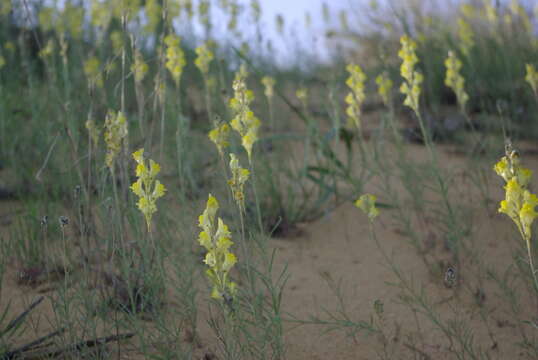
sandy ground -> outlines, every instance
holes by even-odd
[[[449,344],[439,328],[416,309],[401,303],[401,290],[389,284],[399,282],[371,237],[368,219],[348,201],[314,222],[299,224],[299,230],[289,237],[270,239],[270,246],[277,250],[276,273],[287,265],[290,276],[284,293],[283,308],[286,317],[306,320],[315,317],[328,320],[327,311],[336,315],[340,304],[334,290],[338,287],[348,315],[354,321],[370,321],[374,313],[374,301],[383,302],[383,318],[373,317],[377,324],[383,324],[386,342],[380,334],[367,336],[360,332],[353,338],[341,330],[327,332],[327,326],[285,323],[286,359],[374,359],[386,352],[386,359],[445,359],[456,358],[452,350],[458,348],[457,344]],[[493,359],[529,358],[516,343],[521,341],[521,328],[531,338],[537,334],[529,326],[521,325],[521,321],[532,318],[536,311],[522,284],[514,283],[520,294],[520,318],[515,318],[508,303],[500,297],[500,289],[485,273],[478,270],[477,262],[502,274],[514,264],[512,252],[520,246],[515,229],[507,217],[496,212],[494,202],[488,212],[479,200],[479,196],[465,177],[462,157],[452,153],[449,147],[440,147],[440,162],[445,169],[458,173],[455,190],[451,195],[455,201],[462,203],[472,220],[472,230],[463,240],[479,254],[478,258],[464,257],[456,269],[457,283],[454,287],[446,287],[443,270],[450,264],[450,257],[435,227],[430,225],[428,218],[416,220],[415,225],[428,243],[425,258],[433,264],[438,264],[439,271],[429,271],[422,258],[411,245],[393,219],[394,209],[384,209],[373,227],[380,245],[418,292],[422,289],[438,315],[446,322],[464,319],[472,333],[475,346],[486,353]],[[16,270],[8,267],[1,292],[0,309],[10,303],[9,318],[24,309],[31,300],[41,295],[36,289],[18,284]],[[55,322],[48,292],[46,301],[32,314],[32,330],[24,335],[25,339],[45,334],[53,329]],[[201,344],[194,357],[201,358],[210,352],[215,341],[206,324],[207,312],[202,305],[199,316]],[[1,202],[0,206],[1,234],[6,237],[22,204],[15,202]],[[421,145],[409,145],[410,157],[414,159],[427,159],[427,151]],[[491,171],[491,199],[497,201],[501,199],[502,193],[495,174]],[[529,156],[525,160],[527,166],[538,172],[538,158]],[[121,358],[141,358],[139,354],[125,350]],[[377,188],[373,183],[368,190],[374,193]],[[487,314],[485,322],[482,315]]]

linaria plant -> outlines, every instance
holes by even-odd
[[[462,65],[461,61],[458,58],[453,51],[449,51],[448,56],[445,61],[446,73],[445,81],[445,85],[452,89],[456,95],[458,104],[462,113],[466,114],[465,107],[469,97],[465,90],[465,80],[460,72]]]
[[[248,154],[249,162],[252,163],[252,148],[254,144],[258,139],[258,131],[261,124],[260,120],[256,117],[250,108],[250,104],[254,99],[254,93],[246,87],[246,78],[248,74],[244,65],[242,65],[240,69],[236,74],[233,84],[234,96],[230,101],[230,108],[232,109],[234,116],[231,122],[232,128],[240,134],[243,146]]]
[[[534,65],[530,64],[526,64],[526,75],[525,80],[528,82],[538,100],[538,73]]]
[[[230,247],[234,244],[231,240],[231,234],[221,218],[216,217],[219,206],[217,199],[210,194],[209,195],[205,209],[199,217],[199,226],[202,230],[199,235],[198,240],[201,246],[205,248],[207,252],[205,256],[204,262],[208,267],[206,274],[212,286],[211,298],[222,301],[231,306],[234,297],[237,291],[237,284],[229,279],[229,272],[235,264],[237,260],[234,254],[230,252]]]
[[[389,76],[387,72],[383,72],[383,73],[377,76],[375,81],[378,87],[378,93],[382,99],[384,104],[390,109],[392,105],[392,89],[393,83]]]
[[[421,84],[423,81],[423,74],[415,69],[415,67],[418,62],[418,58],[416,54],[416,42],[406,35],[403,35],[400,40],[402,47],[397,55],[403,60],[400,69],[401,74],[405,81],[402,84],[399,91],[406,96],[404,104],[412,109],[415,113],[419,114],[419,103],[421,88]]]
[[[365,99],[365,93],[364,89],[365,85],[366,77],[360,65],[354,64],[349,64],[346,69],[350,75],[346,81],[346,85],[349,87],[350,91],[345,99],[346,105],[347,103],[346,113],[348,117],[348,125],[354,125],[359,132],[361,131],[361,116],[362,112],[361,107]]]
[[[105,129],[104,136],[107,147],[106,163],[112,173],[114,173],[114,164],[116,158],[120,152],[124,140],[128,134],[127,121],[125,115],[121,111],[117,113],[109,111],[105,119]]]
[[[494,171],[505,180],[505,199],[500,202],[499,212],[503,213],[510,217],[515,224],[522,238],[526,243],[530,267],[536,285],[538,288],[538,283],[532,255],[532,225],[538,214],[535,209],[538,204],[538,197],[527,189],[532,176],[532,171],[522,166],[518,152],[512,148],[510,144],[506,145],[506,153],[494,167]]]
[[[206,44],[201,45],[195,49],[197,56],[195,60],[195,65],[200,71],[203,77],[204,81],[205,88],[206,100],[207,111],[209,119],[212,119],[211,103],[209,77],[209,70],[210,64],[214,58],[213,52],[211,51],[209,42],[204,43]]]
[[[149,164],[147,164],[144,155],[144,149],[140,149],[132,154],[132,155],[137,164],[136,171],[137,181],[131,185],[131,189],[139,198],[137,205],[139,209],[145,217],[148,232],[151,232],[151,222],[153,214],[157,211],[156,201],[165,194],[166,188],[156,177],[160,171],[160,165],[149,158]]]

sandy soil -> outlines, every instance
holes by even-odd
[[[287,359],[374,359],[386,349],[390,359],[443,359],[456,358],[450,350],[458,347],[448,343],[441,330],[419,312],[401,302],[401,290],[389,284],[399,282],[371,237],[367,218],[348,201],[314,222],[300,224],[297,232],[290,237],[270,239],[271,247],[277,249],[276,272],[287,265],[290,276],[283,298],[284,312],[298,319],[328,318],[327,312],[337,313],[340,304],[334,290],[338,288],[350,319],[357,321],[370,321],[374,313],[374,301],[382,301],[384,310],[382,318],[373,317],[377,324],[382,324],[386,335],[386,341],[379,335],[357,334],[354,338],[341,331],[327,332],[327,327],[316,325],[299,325],[287,321],[285,337]],[[521,291],[520,316],[528,314],[528,318],[515,318],[509,305],[499,295],[500,289],[478,266],[477,261],[503,275],[514,263],[512,253],[520,246],[515,229],[507,217],[495,211],[496,205],[492,202],[489,211],[485,209],[479,195],[465,175],[463,157],[453,154],[450,147],[444,146],[440,148],[440,163],[456,175],[453,199],[462,203],[466,210],[465,216],[472,217],[472,230],[463,240],[479,254],[478,258],[466,257],[456,266],[457,284],[453,287],[447,287],[444,281],[444,271],[450,264],[451,258],[435,227],[426,219],[416,219],[416,224],[426,243],[427,254],[420,256],[393,220],[394,209],[381,209],[381,215],[373,226],[380,245],[418,292],[422,289],[443,321],[465,319],[474,337],[474,343],[493,359],[517,359],[524,355],[524,351],[515,343],[521,340],[520,328],[531,338],[537,333],[519,322],[531,318],[537,306],[526,297],[524,286],[516,282],[514,286]],[[16,269],[9,267],[5,275],[0,301],[0,310],[10,303],[10,314],[17,314],[39,295],[43,287],[34,288],[18,284]],[[31,317],[32,328],[22,340],[45,334],[55,328],[49,293],[45,291],[46,300]],[[201,344],[195,355],[200,358],[212,351],[214,339],[206,324],[207,311],[201,306],[199,317]],[[22,205],[16,202],[4,202],[0,205],[1,235],[6,236]],[[491,180],[491,199],[497,201],[503,197],[495,173],[488,175]],[[410,157],[417,160],[428,158],[426,150],[421,145],[409,145]],[[524,163],[532,169],[538,171],[538,161],[536,157],[527,156]],[[121,357],[126,359],[142,357],[127,347]],[[427,259],[440,271],[429,271],[423,260]],[[367,190],[375,193],[377,188],[374,182]],[[486,322],[480,314],[488,314]],[[434,197],[428,200],[439,201]]]

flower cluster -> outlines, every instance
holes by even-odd
[[[166,63],[165,65],[171,74],[176,84],[179,85],[183,69],[186,64],[184,53],[180,46],[180,38],[175,35],[171,34],[166,37],[164,41],[167,47],[166,50]]]
[[[366,79],[366,76],[360,66],[356,64],[349,64],[346,68],[350,75],[345,84],[349,87],[350,91],[346,97],[345,100],[347,104],[346,114],[348,115],[348,120],[350,124],[353,123],[359,130],[361,127],[361,107],[365,99],[364,83]]]
[[[133,72],[135,81],[137,83],[141,83],[143,80],[148,71],[148,66],[146,62],[145,62],[141,53],[138,49],[136,49],[134,55],[134,63],[132,64],[131,71]]]
[[[206,273],[213,287],[211,296],[218,300],[226,300],[233,297],[236,292],[236,284],[228,279],[229,270],[236,264],[237,260],[234,254],[229,251],[230,247],[234,244],[231,240],[231,234],[228,228],[220,218],[215,222],[219,205],[215,197],[210,194],[204,211],[199,217],[199,226],[202,230],[199,235],[198,241],[207,251],[204,262],[209,268]]]
[[[416,42],[414,41],[406,35],[403,35],[400,40],[402,47],[397,55],[403,60],[400,70],[401,74],[405,81],[400,88],[400,92],[407,96],[403,104],[411,108],[418,114],[419,112],[419,101],[421,89],[421,84],[423,80],[423,74],[415,70],[415,66],[418,62],[418,58],[416,55]]]
[[[144,216],[147,224],[148,231],[150,231],[152,215],[157,211],[156,204],[156,200],[164,195],[166,189],[162,183],[155,178],[160,171],[160,167],[158,163],[150,159],[148,167],[144,158],[144,149],[142,148],[132,154],[133,158],[137,163],[136,171],[137,181],[132,184],[130,188],[139,198],[137,205]]]
[[[456,94],[458,103],[463,112],[467,101],[468,101],[469,97],[465,90],[465,80],[460,72],[462,65],[461,61],[457,57],[452,51],[449,50],[448,57],[445,61],[446,72],[445,85],[452,89]]]
[[[235,154],[231,153],[230,156],[231,159],[229,164],[232,176],[228,183],[232,191],[233,197],[241,211],[244,211],[244,193],[243,188],[245,183],[248,179],[250,174],[249,170],[241,167],[237,158]]]
[[[234,113],[234,117],[231,121],[232,128],[239,133],[242,138],[242,144],[247,152],[250,162],[253,144],[258,140],[258,131],[261,124],[260,120],[254,115],[249,106],[254,99],[254,95],[252,91],[247,89],[246,84],[247,71],[245,67],[241,66],[240,70],[236,74],[233,84],[234,96],[230,101],[230,107]]]
[[[264,76],[261,80],[262,83],[264,87],[264,93],[266,97],[270,100],[271,100],[274,94],[274,90],[275,80],[274,78],[268,76]]]
[[[538,215],[534,208],[538,205],[538,199],[536,195],[531,193],[527,188],[532,176],[532,171],[521,166],[518,153],[508,146],[506,153],[494,167],[494,171],[506,181],[505,190],[506,190],[505,199],[500,202],[499,212],[504,213],[512,219],[516,225],[522,236],[526,240],[528,248],[530,247],[531,233],[531,226],[534,220]]]
[[[229,146],[230,126],[224,122],[219,125],[216,125],[215,128],[210,131],[208,135],[211,141],[216,145],[221,156],[223,156],[225,148]]]
[[[209,66],[214,57],[213,53],[210,49],[208,44],[203,44],[195,49],[197,56],[195,60],[195,64],[200,71],[206,77],[209,72]]]
[[[125,115],[121,111],[116,114],[112,111],[109,111],[105,119],[105,131],[104,136],[107,147],[107,152],[105,162],[112,172],[113,170],[114,160],[120,151],[124,139],[128,133],[127,121]]]
[[[525,80],[529,83],[532,88],[534,93],[538,96],[538,73],[535,68],[534,65],[530,64],[526,64],[526,75]]]
[[[306,87],[302,86],[301,87],[297,89],[295,94],[297,98],[302,104],[302,105],[306,107],[308,99],[308,90]]]
[[[390,106],[391,102],[391,94],[393,83],[392,81],[386,72],[383,72],[383,73],[377,76],[375,81],[378,86],[378,93],[381,97],[383,101],[383,102],[386,106]]]
[[[83,65],[83,70],[86,77],[88,81],[89,88],[94,88],[96,85],[99,89],[103,87],[103,80],[101,71],[100,66],[100,62],[98,58],[94,56],[92,56],[85,61]]]
[[[6,63],[5,59],[0,53],[0,68],[1,70],[3,66],[4,67]]]
[[[475,43],[474,38],[474,34],[472,29],[468,22],[467,22],[462,18],[458,18],[457,22],[458,30],[458,36],[460,40],[461,45],[460,46],[462,52],[465,56],[469,56],[471,50],[474,46]]]
[[[371,222],[379,215],[379,211],[376,207],[376,196],[371,194],[362,194],[355,202],[355,206],[363,211],[368,217]]]

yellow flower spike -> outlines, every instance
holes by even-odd
[[[469,98],[469,97],[464,88],[465,84],[465,80],[460,72],[462,66],[461,62],[452,51],[449,50],[448,57],[445,61],[446,73],[445,81],[445,85],[453,90],[457,97],[457,101],[459,105],[462,112],[465,112],[465,106]]]
[[[137,181],[131,185],[131,189],[135,195],[139,196],[138,207],[144,216],[146,221],[148,231],[151,231],[151,221],[153,214],[157,211],[156,200],[165,195],[166,189],[162,183],[155,179],[160,170],[160,166],[151,159],[149,161],[149,167],[145,164],[144,153],[144,149],[142,148],[132,154],[134,159],[137,163],[136,171]]]
[[[1,54],[0,56],[0,70],[4,67],[6,63],[5,59]]]
[[[346,112],[348,116],[348,121],[356,126],[357,130],[361,128],[361,116],[362,112],[361,107],[365,99],[365,86],[366,76],[360,66],[355,64],[349,64],[346,68],[350,75],[346,82],[346,84],[350,90],[345,100],[348,105]]]
[[[221,218],[217,218],[217,226],[215,226],[215,219],[218,208],[218,202],[210,193],[205,209],[199,218],[199,226],[202,230],[199,235],[198,240],[201,246],[205,248],[207,252],[203,261],[208,267],[206,274],[212,285],[211,297],[219,300],[232,299],[236,292],[236,284],[232,282],[228,279],[228,273],[237,261],[235,255],[228,250],[233,244],[230,231]]]
[[[528,82],[536,96],[538,96],[538,73],[535,68],[534,65],[530,64],[526,64],[526,75],[525,80]]]
[[[195,50],[197,57],[195,60],[195,64],[202,74],[206,77],[209,72],[209,66],[211,62],[214,58],[213,54],[209,47],[208,42],[196,48]]]
[[[166,54],[166,63],[165,65],[177,85],[179,85],[183,70],[186,64],[185,56],[183,51],[180,46],[181,38],[173,34],[165,36]]]
[[[119,111],[116,115],[113,111],[109,111],[105,119],[105,130],[104,134],[105,142],[107,146],[106,163],[112,172],[113,170],[114,160],[119,153],[124,140],[128,135],[127,121],[123,113]]]
[[[231,153],[230,156],[230,164],[229,164],[232,175],[232,178],[228,182],[229,185],[232,191],[232,194],[234,199],[238,205],[241,211],[244,211],[244,195],[243,188],[250,175],[250,171],[241,167],[237,158],[235,154]]]
[[[270,99],[272,98],[274,94],[274,90],[275,80],[274,78],[268,76],[264,76],[261,80],[262,83],[264,87],[264,93],[267,98]]]
[[[378,86],[378,93],[381,97],[385,106],[390,106],[391,100],[391,94],[393,83],[392,81],[386,72],[384,72],[376,77],[376,83]]]
[[[308,99],[308,89],[304,87],[300,87],[300,88],[296,90],[296,97],[305,105]]]
[[[99,129],[95,123],[95,121],[91,117],[86,121],[85,125],[86,129],[87,129],[95,149],[96,148],[97,148],[99,141]]]
[[[233,84],[234,93],[234,97],[230,100],[229,105],[235,117],[230,122],[232,128],[239,133],[242,138],[242,145],[246,149],[250,163],[252,156],[252,149],[254,144],[258,139],[258,131],[261,124],[260,120],[253,113],[250,108],[250,104],[254,99],[254,93],[246,88],[246,78],[248,75],[244,64],[236,74]]]
[[[403,35],[400,40],[402,47],[397,55],[402,59],[402,63],[400,69],[401,74],[405,81],[400,88],[400,92],[407,96],[403,104],[413,109],[419,115],[419,104],[421,89],[421,84],[423,81],[423,75],[419,72],[415,70],[415,66],[418,62],[418,58],[416,55],[416,42],[406,35]]]
[[[131,67],[131,71],[133,72],[135,81],[137,83],[141,83],[145,77],[147,73],[149,68],[147,64],[145,62],[141,53],[137,48],[135,51],[134,60],[134,62]]]
[[[376,201],[376,196],[371,194],[363,194],[356,200],[355,205],[355,206],[363,211],[368,217],[370,221],[373,221],[379,214],[379,210],[375,207]]]
[[[83,65],[83,69],[84,73],[87,78],[90,89],[97,85],[98,89],[103,87],[103,82],[102,73],[100,67],[100,62],[98,58],[94,56],[92,56],[85,61]]]
[[[229,145],[230,127],[227,123],[223,123],[218,125],[210,131],[208,135],[210,139],[217,147],[217,148],[222,157],[223,156],[225,147],[226,149]]]
[[[468,57],[471,51],[475,44],[474,38],[474,34],[472,29],[468,22],[461,18],[458,18],[457,22],[458,30],[458,36],[460,40],[460,47],[463,54]]]

